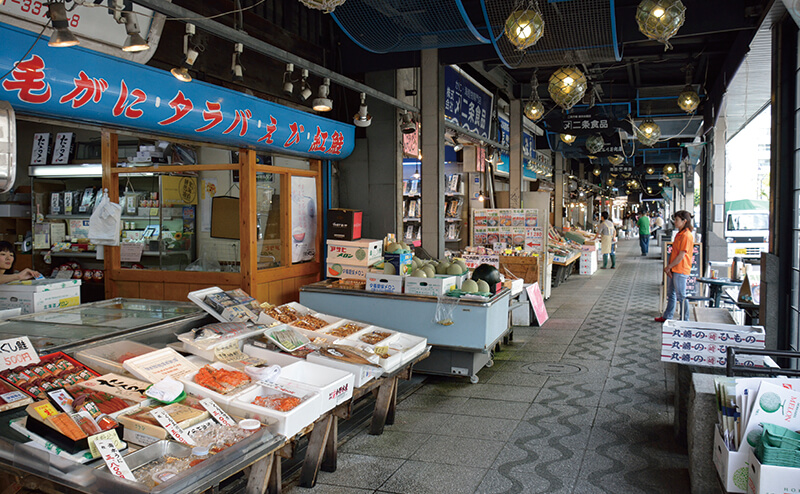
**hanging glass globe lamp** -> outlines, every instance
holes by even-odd
[[[586,92],[588,83],[586,77],[577,67],[571,66],[560,68],[553,73],[549,80],[548,91],[551,97],[559,106],[565,110],[569,110],[576,104],[581,101]]]
[[[599,153],[605,145],[604,139],[600,134],[596,134],[587,138],[585,146],[587,150],[591,153]]]
[[[560,138],[564,143],[568,144],[568,145],[573,143],[576,139],[576,135],[566,134],[562,133],[561,135],[560,133]]]
[[[510,14],[505,23],[504,33],[508,40],[513,45],[519,50],[524,50],[536,44],[544,33],[544,21],[541,14],[531,1],[519,7]]]
[[[636,18],[639,29],[644,35],[665,45],[665,50],[673,48],[668,39],[673,37],[684,23],[686,8],[680,0],[642,0],[637,7]]]
[[[679,95],[677,103],[679,107],[687,113],[693,113],[698,107],[700,102],[700,98],[698,94],[691,85],[687,85]]]
[[[648,118],[643,121],[641,125],[635,129],[636,139],[645,146],[652,146],[658,141],[661,136],[661,131],[659,126],[650,118]]]

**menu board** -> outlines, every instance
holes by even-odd
[[[475,209],[473,213],[473,245],[478,246],[482,245],[491,247],[497,244],[504,244],[512,248],[519,247],[526,251],[541,252],[543,243],[543,230],[539,225],[539,214],[537,209]]]

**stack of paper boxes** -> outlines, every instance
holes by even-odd
[[[595,245],[581,245],[581,252],[579,268],[579,275],[592,275],[598,270],[598,259],[596,255],[596,251],[597,249]]]
[[[382,252],[383,240],[365,239],[350,241],[327,239],[327,276],[331,278],[354,279],[365,280],[371,267],[382,260]]]
[[[758,349],[765,349],[765,335],[764,328],[759,326],[741,326],[728,324],[710,323],[703,323],[692,321],[677,321],[669,320],[662,325],[662,344],[661,361],[691,365],[726,368],[727,360],[727,347]],[[763,357],[746,355],[748,356],[737,357],[737,365],[764,366]]]

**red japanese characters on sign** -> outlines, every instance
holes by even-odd
[[[277,120],[270,114],[270,124],[266,125],[267,133],[256,142],[264,142],[268,144],[273,144],[273,135],[277,128]]]
[[[304,132],[304,127],[301,123],[298,127],[297,121],[289,125],[291,131],[291,135],[286,141],[283,146],[285,147],[289,147],[295,144],[299,143],[300,137],[300,132]]]
[[[192,111],[193,105],[190,99],[186,98],[182,91],[179,90],[175,97],[168,104],[175,112],[173,116],[157,123],[160,125],[169,125],[180,120]]]
[[[84,71],[80,71],[78,78],[74,79],[74,89],[69,93],[60,98],[59,103],[63,104],[70,102],[73,108],[78,108],[86,104],[92,99],[95,103],[99,103],[104,92],[108,88],[108,84],[104,79],[90,78]]]
[[[34,55],[32,57],[17,64],[11,74],[12,79],[4,80],[2,84],[3,88],[8,91],[18,91],[18,98],[26,103],[41,104],[48,102],[51,96],[51,89],[49,84],[44,81],[45,75],[44,70],[45,64],[41,57]]]
[[[196,132],[204,132],[214,127],[223,121],[223,116],[221,110],[221,104],[208,101],[206,101],[206,109],[202,113],[204,121],[210,122],[209,123],[199,128],[195,129]]]
[[[128,89],[124,80],[121,81],[120,95],[113,109],[112,114],[117,117],[124,113],[126,117],[135,119],[141,117],[144,112],[140,109],[135,109],[134,106],[138,104],[143,103],[147,100],[147,95],[141,90],[137,88],[130,92],[134,99],[132,102],[128,103]]]

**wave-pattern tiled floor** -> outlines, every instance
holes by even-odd
[[[546,305],[551,318],[542,328],[515,328],[513,342],[494,356],[495,366],[479,371],[480,383],[471,385],[465,379],[429,377],[421,387],[398,404],[397,421],[380,436],[369,436],[365,429],[340,446],[336,473],[321,472],[314,491],[290,486],[289,492],[340,493],[384,492],[399,493],[689,493],[687,453],[673,441],[672,378],[659,360],[660,326],[652,322],[658,308],[659,250],[655,247],[647,258],[639,256],[638,241],[621,241],[616,269],[600,270],[592,277],[573,276],[553,292]]]

